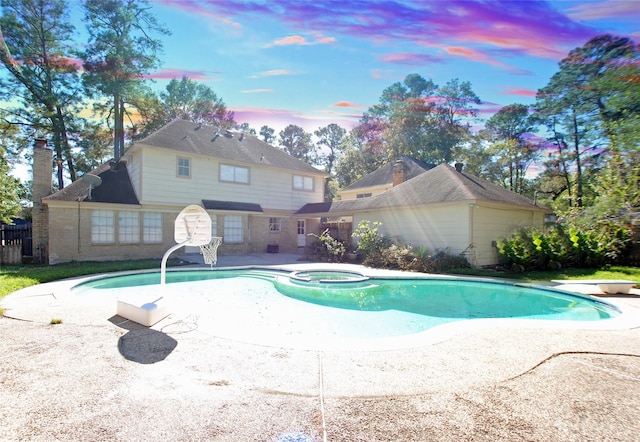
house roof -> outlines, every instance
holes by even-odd
[[[377,186],[390,185],[393,183],[393,175],[394,161],[379,168],[351,184],[343,189],[352,191],[357,189]],[[415,177],[435,167],[435,165],[407,156],[400,156],[399,159],[403,161],[406,167],[405,177],[405,181]]]
[[[101,177],[101,184],[91,189],[91,199],[88,199],[90,188],[89,182],[85,179],[80,178],[59,191],[42,199],[45,201],[86,201],[106,203],[129,204],[139,205],[139,202],[134,190],[125,163],[112,161],[104,164],[91,172],[91,174]]]
[[[314,214],[319,216],[347,214],[371,210],[407,207],[444,203],[467,202],[489,202],[545,210],[545,207],[537,206],[532,199],[508,190],[486,180],[464,172],[459,172],[447,164],[442,164],[421,174],[414,178],[373,197],[333,202],[327,210],[327,206],[308,204],[301,208],[296,214]]]
[[[259,204],[253,203],[248,203],[228,201],[208,200],[202,200],[203,205],[205,209],[210,210],[242,211],[251,212],[263,212],[262,208]]]
[[[175,119],[147,137],[134,143],[133,148],[139,145],[148,145],[170,149],[189,154],[195,154],[213,157],[229,161],[256,165],[276,167],[308,174],[327,176],[326,173],[253,136],[231,131],[220,130],[216,127],[208,126],[180,119]]]

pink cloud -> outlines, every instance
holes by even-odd
[[[345,101],[340,101],[333,104],[332,107],[337,107],[350,108],[359,109],[363,107],[353,103]]]
[[[251,76],[251,78],[259,78],[275,76],[293,75],[297,74],[293,71],[292,71],[284,69],[274,69],[276,70],[272,70],[264,71],[260,72]]]
[[[274,128],[276,131],[276,135],[287,126],[293,124],[301,127],[306,131],[312,133],[319,128],[333,123],[337,124],[346,129],[350,129],[356,125],[361,115],[340,114],[327,111],[321,112],[330,116],[324,116],[310,115],[286,110],[250,107],[229,107],[229,110],[234,111],[235,119],[238,123],[249,123],[250,126],[257,130],[264,125]]]
[[[208,8],[206,3],[202,3],[195,0],[153,0],[156,2],[172,8],[180,10],[197,17],[208,17],[234,28],[240,28],[243,26],[236,21],[232,20],[228,14],[220,14],[215,12],[215,8]]]
[[[196,71],[179,69],[167,68],[151,74],[144,77],[146,78],[162,80],[160,79],[179,79],[183,77],[187,77],[191,80],[198,81],[209,81],[216,80],[216,78],[212,77],[211,74],[219,74],[222,72],[213,72],[209,73],[205,71],[201,71],[197,70]]]
[[[396,53],[384,55],[382,58],[382,62],[409,65],[423,65],[433,63],[441,63],[443,59],[427,54],[420,54],[401,52],[403,53]]]
[[[534,97],[537,95],[537,91],[531,89],[523,88],[517,88],[513,87],[505,86],[504,91],[499,94],[504,95],[511,95],[527,97]]]
[[[640,9],[638,3],[631,1],[615,1],[610,0],[606,1],[582,3],[564,10],[568,16],[575,19],[586,20],[597,20],[605,18],[616,18],[622,20],[626,19],[630,21],[638,22],[640,19]]]
[[[299,35],[293,35],[278,39],[272,42],[265,45],[265,47],[281,46],[300,45],[332,44],[337,40],[333,37],[327,37],[319,33],[315,33],[313,36],[313,40],[307,40],[307,38]]]
[[[298,45],[304,45],[309,44],[304,37],[300,36],[289,36],[278,40],[275,40],[271,45],[275,46]]]
[[[451,0],[447,1],[411,2],[392,0],[381,2],[367,2],[365,7],[359,2],[300,2],[296,0],[272,0],[268,2],[248,2],[241,0],[227,0],[223,2],[211,0],[203,3],[194,3],[225,17],[264,16],[284,22],[295,29],[328,32],[376,41],[411,41],[417,43],[428,41],[454,46],[475,45],[485,44],[499,51],[507,50],[506,57],[514,52],[546,58],[561,58],[571,49],[598,34],[597,30],[582,24],[557,9],[552,2],[495,0],[487,1]],[[177,5],[183,3],[178,1],[162,0]],[[578,10],[572,14],[587,14],[582,10]]]
[[[378,79],[382,79],[387,80],[393,78],[394,74],[394,70],[384,69],[375,69],[371,71],[372,78]]]

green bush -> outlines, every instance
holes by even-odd
[[[338,262],[342,261],[346,252],[346,245],[342,242],[332,237],[329,232],[329,229],[325,229],[320,236],[312,233],[307,235],[315,239],[312,243],[313,249],[319,251],[321,257],[325,257],[332,262]]]
[[[597,224],[590,228],[579,227],[574,224],[565,223],[542,229],[531,228],[518,230],[506,238],[498,241],[498,250],[504,264],[512,269],[531,270],[555,269],[565,267],[598,268],[606,264],[615,264],[618,258],[624,255],[623,250],[628,247],[630,235],[627,230],[619,228],[603,229],[601,224]]]
[[[454,268],[461,268],[470,267],[464,253],[454,255],[447,250],[441,250],[431,254],[425,246],[415,248],[410,245],[396,244],[391,237],[380,234],[378,230],[382,223],[374,221],[373,225],[368,221],[364,220],[359,223],[357,230],[353,232],[352,236],[358,239],[358,249],[364,257],[363,264],[373,267],[407,271],[430,273],[442,273]]]
[[[360,221],[356,230],[352,233],[352,237],[357,238],[357,248],[362,253],[363,259],[363,264],[375,267],[383,267],[385,259],[384,254],[385,250],[389,248],[393,243],[392,239],[388,236],[381,234],[378,229],[382,224],[381,222],[375,222],[371,225],[367,220]]]

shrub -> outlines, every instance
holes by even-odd
[[[338,262],[342,260],[346,251],[346,247],[344,243],[332,237],[329,232],[329,229],[325,229],[320,236],[312,233],[308,235],[316,239],[312,244],[312,248],[321,250],[321,256],[327,257],[331,262]]]
[[[371,226],[369,221],[364,220],[360,221],[356,230],[352,233],[352,237],[357,238],[357,249],[363,254],[363,264],[381,268],[384,264],[384,251],[390,247],[393,243],[392,239],[388,236],[379,233],[378,228],[383,224],[380,222],[375,222]]]
[[[556,225],[542,230],[533,228],[519,230],[508,237],[498,242],[498,250],[504,264],[513,268],[532,270],[556,269],[562,267],[598,268],[605,264],[614,264],[630,241],[628,231],[621,229],[599,229],[597,225],[591,228],[580,227],[574,224],[565,223]]]
[[[415,248],[410,245],[405,245],[394,243],[391,237],[380,234],[378,229],[382,223],[374,222],[372,226],[369,221],[362,220],[352,236],[358,239],[358,249],[364,256],[363,264],[373,267],[429,273],[441,273],[454,268],[464,268],[470,266],[464,252],[459,254],[452,254],[448,249],[439,251],[432,254],[423,246]]]

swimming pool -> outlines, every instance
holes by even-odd
[[[117,298],[127,297],[145,290],[154,295],[160,293],[176,302],[176,316],[193,319],[201,326],[207,325],[217,336],[268,345],[276,340],[290,346],[316,347],[322,343],[329,345],[348,342],[358,347],[384,347],[384,341],[402,339],[417,342],[435,329],[455,323],[492,319],[533,321],[559,324],[605,321],[619,317],[620,311],[616,306],[588,297],[548,288],[475,278],[424,276],[396,278],[369,277],[355,272],[321,270],[292,272],[270,269],[235,269],[231,270],[192,270],[167,272],[167,286],[160,286],[160,274],[156,272],[122,274],[91,279],[74,287],[73,292],[81,296],[102,295]]]

